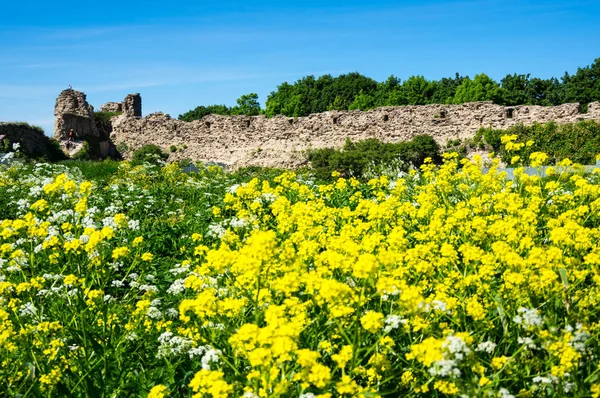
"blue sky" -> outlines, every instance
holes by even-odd
[[[59,92],[70,84],[88,95],[88,101],[97,108],[105,102],[122,100],[128,93],[141,92],[144,115],[161,110],[174,116],[200,105],[219,103],[233,105],[240,95],[256,91],[263,106],[269,93],[284,81],[292,82],[306,75],[337,74],[356,71],[380,81],[392,74],[402,79],[418,73],[430,79],[453,76],[455,72],[471,76],[483,72],[498,80],[508,73],[528,73],[541,77],[562,76],[566,70],[573,74],[579,66],[590,65],[600,54],[600,5],[599,1],[524,1],[502,0],[456,1],[287,1],[222,2],[131,0],[118,3],[33,0],[29,1],[3,1],[0,10],[0,121],[23,121],[42,126],[48,135],[52,135],[54,101]]]

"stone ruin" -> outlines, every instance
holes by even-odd
[[[128,94],[122,102],[109,102],[105,104],[100,107],[100,111],[107,112],[122,113],[130,117],[142,117],[142,106],[141,97],[139,93],[135,94]]]
[[[55,117],[54,130],[54,138],[60,141],[68,140],[70,131],[72,130],[76,138],[80,138],[88,136],[99,137],[99,132],[94,121],[94,110],[92,106],[87,103],[86,96],[83,92],[68,89],[61,92],[56,101],[54,112]]]
[[[99,157],[117,156],[118,154],[110,142],[110,135],[112,131],[112,121],[107,126],[96,122],[93,105],[88,104],[85,93],[70,88],[61,92],[56,101],[54,112],[55,117],[54,130],[54,138],[60,143],[63,150],[71,156],[75,155],[83,146],[83,142],[93,140],[99,144]],[[141,97],[138,93],[127,95],[123,102],[110,102],[100,106],[100,111],[118,113],[126,117],[141,117]],[[71,130],[74,136],[71,137]]]
[[[396,142],[410,140],[417,135],[430,134],[442,145],[449,140],[472,138],[480,127],[505,129],[520,123],[527,125],[546,122],[569,123],[584,120],[600,120],[600,103],[596,102],[589,104],[587,113],[582,113],[578,103],[555,106],[503,106],[487,102],[478,102],[456,105],[438,104],[379,108],[367,111],[332,111],[295,118],[279,115],[270,119],[264,116],[232,116],[210,115],[192,122],[181,121],[159,112],[141,118],[141,98],[139,94],[130,94],[121,102],[110,102],[99,107],[101,111],[122,113],[111,118],[108,128],[100,131],[96,125],[92,106],[88,104],[84,93],[67,89],[58,96],[55,111],[55,136],[65,148],[68,144],[68,129],[73,128],[78,141],[88,136],[98,140],[102,156],[121,156],[128,159],[134,150],[146,144],[154,144],[163,148],[169,155],[169,160],[188,159],[198,161],[223,163],[235,167],[250,166],[293,167],[307,163],[306,150],[311,148],[342,147],[347,137],[354,141],[375,138],[385,142]]]

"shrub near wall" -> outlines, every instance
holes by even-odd
[[[330,179],[333,172],[337,172],[344,176],[366,179],[376,175],[395,173],[408,170],[411,166],[417,167],[424,163],[425,159],[429,157],[437,164],[440,160],[440,147],[430,135],[420,135],[407,142],[395,143],[385,143],[375,139],[371,139],[355,142],[347,140],[342,150],[330,148],[316,149],[309,152],[309,158],[314,173],[317,178],[324,180]]]
[[[132,157],[132,162],[137,164],[146,162],[151,163],[156,163],[167,160],[168,156],[159,146],[151,144],[147,144],[134,151]]]
[[[523,162],[528,163],[529,155],[534,152],[545,152],[549,157],[549,164],[555,164],[558,160],[567,158],[576,163],[585,164],[594,164],[596,158],[600,152],[600,123],[588,120],[569,124],[557,124],[553,122],[543,124],[535,123],[529,126],[519,125],[503,130],[484,128],[480,129],[474,138],[475,143],[483,141],[491,149],[498,153],[504,162],[509,163]],[[518,150],[507,151],[501,141],[502,135],[517,135],[519,142],[525,144]],[[515,159],[516,155],[520,159]]]

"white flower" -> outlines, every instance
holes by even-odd
[[[466,354],[470,353],[471,351],[464,340],[458,336],[448,335],[442,345],[442,347],[446,349],[449,353],[453,355],[455,360],[462,360]]]
[[[178,318],[179,316],[179,312],[177,309],[173,308],[170,308],[166,310],[165,314],[171,318]]]
[[[438,376],[442,377],[451,376],[460,377],[461,371],[457,367],[457,362],[453,360],[446,359],[442,359],[433,363],[433,367],[429,368],[428,371],[432,376]]]
[[[173,295],[177,295],[181,293],[185,290],[185,286],[184,285],[185,279],[176,279],[167,290],[167,293]]]
[[[111,286],[116,287],[118,288],[123,286],[124,284],[124,282],[120,280],[114,280],[111,282]]]
[[[235,194],[237,190],[240,186],[239,184],[235,184],[227,188],[227,192],[231,194]]]
[[[406,320],[397,315],[388,315],[385,319],[384,321],[386,326],[384,328],[384,333],[388,333],[392,330],[397,328],[402,324],[406,324],[407,322]]]
[[[538,384],[546,384],[548,385],[553,383],[553,380],[549,377],[535,376],[532,380],[533,383]]]
[[[195,347],[191,348],[188,352],[190,359],[192,359],[197,356],[201,356],[206,350],[206,347],[202,346],[198,346],[200,347]]]
[[[174,275],[178,275],[183,273],[187,273],[189,271],[189,267],[188,265],[184,266],[181,266],[181,264],[176,264],[175,268],[170,269],[169,272],[173,274]]]
[[[20,306],[19,314],[22,316],[35,316],[37,311],[35,307],[32,302],[28,302]]]
[[[525,349],[529,349],[534,350],[538,349],[532,338],[528,337],[519,337],[518,339],[518,343],[521,344],[525,345]]]
[[[542,318],[538,313],[536,309],[532,308],[528,308],[520,307],[517,311],[520,315],[515,316],[513,319],[514,323],[521,324],[525,327],[532,326],[541,326],[543,322]]]
[[[153,285],[143,284],[144,285],[139,285],[138,289],[142,291],[149,292],[149,291],[154,292],[158,292],[158,288],[157,287]]]
[[[208,228],[207,235],[207,236],[220,239],[225,234],[226,230],[222,225],[217,223],[218,224],[210,224]]]
[[[484,341],[486,342],[479,343],[476,349],[475,350],[479,352],[486,352],[491,354],[494,350],[496,348],[496,344],[494,342],[488,341]]]
[[[111,227],[111,228],[116,230],[118,227],[116,223],[115,222],[113,217],[107,217],[102,220],[102,223],[104,227]]]
[[[563,386],[563,389],[565,393],[569,393],[575,386],[576,388],[576,384],[572,382],[565,382]]]
[[[263,193],[261,196],[262,201],[266,203],[270,203],[274,202],[277,198],[277,197],[275,194],[271,193]]]
[[[583,329],[583,325],[579,323],[576,326],[576,330],[569,344],[571,346],[577,351],[581,352],[585,350],[587,340],[591,337],[589,333]]]
[[[150,306],[147,311],[146,315],[150,318],[153,319],[162,319],[163,315],[161,311],[157,308],[153,306]]]
[[[232,228],[242,228],[247,226],[249,224],[248,223],[245,219],[241,218],[235,218],[235,217],[231,219],[229,223]]]
[[[438,300],[433,300],[431,304],[432,304],[432,307],[436,310],[445,312],[447,308],[447,304],[445,302]]]
[[[107,295],[104,295],[104,302],[106,302],[111,303],[115,301],[116,299],[109,294],[105,294]]]
[[[188,351],[192,344],[191,340],[185,337],[176,336],[171,332],[165,332],[159,336],[158,341],[160,344],[157,355],[158,359],[172,355],[180,355]]]
[[[218,363],[219,356],[222,352],[213,348],[209,348],[205,353],[201,360],[201,365],[202,369],[209,370],[210,370],[210,364],[213,363]]]
[[[515,396],[511,394],[510,393],[507,389],[503,388],[502,387],[499,391],[499,398],[515,398]]]

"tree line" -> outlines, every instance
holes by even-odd
[[[584,112],[590,102],[600,101],[600,57],[590,65],[578,68],[576,73],[571,75],[567,72],[560,78],[543,79],[526,74],[508,74],[498,82],[483,73],[477,75],[473,78],[456,73],[454,77],[449,77],[438,80],[429,80],[422,76],[412,76],[403,81],[393,75],[383,82],[379,82],[355,72],[334,77],[328,74],[319,77],[307,76],[291,84],[287,82],[280,84],[275,91],[270,93],[265,104],[265,108],[261,108],[256,93],[244,95],[237,100],[237,105],[233,107],[222,105],[200,106],[179,116],[181,120],[190,121],[199,119],[209,114],[234,115],[252,115],[265,114],[268,118],[279,114],[294,117],[298,117],[330,110],[367,110],[383,106],[422,105],[431,104],[459,104],[478,101],[491,101],[497,104],[508,106],[515,105],[556,105],[579,102]]]

